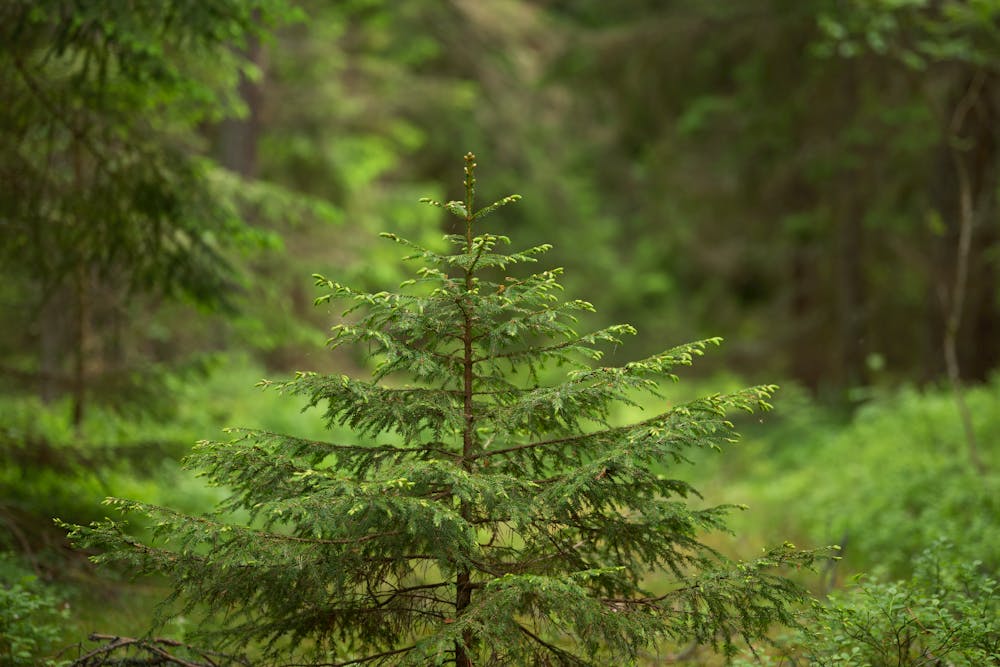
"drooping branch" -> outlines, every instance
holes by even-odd
[[[517,624],[517,628],[536,643],[540,645],[550,652],[557,656],[567,664],[577,665],[580,667],[590,667],[591,664],[569,652],[545,641],[540,637],[526,628],[522,624]]]

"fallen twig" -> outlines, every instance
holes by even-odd
[[[176,665],[180,667],[222,667],[226,665],[250,665],[245,659],[200,648],[173,639],[160,637],[146,638],[137,638],[98,633],[93,633],[88,637],[92,641],[104,641],[104,644],[82,655],[72,662],[70,667],[99,667],[125,664],[137,666],[168,665]],[[147,657],[121,656],[122,653],[137,651],[147,653]],[[176,648],[196,656],[196,658],[189,658],[177,655]]]

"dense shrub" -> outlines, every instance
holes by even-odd
[[[24,571],[8,556],[0,553],[0,665],[7,667],[57,665],[56,661],[48,657],[60,635],[60,626],[68,616],[68,609],[61,607],[55,597],[38,581],[37,577]]]
[[[734,498],[752,498],[755,511],[745,517],[755,524],[738,526],[740,532],[752,532],[767,537],[777,534],[808,542],[843,544],[844,572],[883,570],[888,576],[907,578],[913,571],[913,561],[930,545],[942,537],[952,540],[954,552],[967,560],[980,560],[994,572],[1000,565],[1000,531],[995,524],[1000,508],[1000,376],[989,384],[968,389],[967,398],[987,472],[979,475],[969,463],[963,433],[952,394],[947,389],[907,390],[875,395],[846,422],[801,396],[782,395],[777,414],[750,436],[720,475]]]
[[[778,655],[759,656],[760,662],[748,656],[739,665],[761,664],[776,666],[814,665],[818,667],[919,667],[923,666],[980,667],[1000,664],[1000,586],[995,578],[984,571],[981,562],[965,560],[951,543],[940,541],[930,546],[915,559],[913,577],[895,581],[861,578],[852,586],[834,594],[814,608],[811,621],[806,627],[780,640]]]

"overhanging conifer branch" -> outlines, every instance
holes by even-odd
[[[280,441],[294,447],[293,451],[298,452],[313,448],[322,450],[321,455],[348,456],[358,455],[369,456],[382,453],[402,456],[432,453],[448,458],[455,458],[457,454],[441,446],[445,443],[433,442],[426,442],[420,445],[409,447],[402,447],[384,444],[378,445],[357,445],[337,444],[324,441],[296,437],[259,429],[240,429],[234,428],[227,431],[242,434],[248,437],[263,436],[273,441]]]
[[[140,512],[151,516],[156,515],[168,516],[177,519],[179,523],[188,523],[197,524],[222,535],[231,534],[246,538],[252,538],[260,540],[320,545],[347,545],[360,544],[370,541],[403,535],[403,531],[390,531],[338,539],[307,538],[267,531],[255,530],[232,524],[214,521],[204,517],[188,515],[160,506],[115,498],[108,498],[105,503],[113,505],[124,511]]]
[[[528,450],[593,442],[594,446],[618,441],[619,437],[641,432],[645,428],[665,425],[670,419],[699,412],[718,417],[720,413],[717,404],[721,402],[727,402],[732,406],[742,409],[749,407],[748,399],[763,402],[765,394],[769,395],[775,389],[769,385],[726,395],[721,395],[714,398],[700,399],[646,419],[627,425],[608,428],[590,432],[527,443],[496,449],[488,449],[474,454],[472,458],[496,457]],[[719,421],[719,426],[725,428],[732,425],[727,422]],[[675,441],[686,444],[686,439],[680,437]],[[695,445],[700,441],[691,438],[690,444]]]

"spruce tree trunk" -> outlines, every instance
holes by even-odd
[[[466,471],[470,470],[474,441],[473,382],[473,324],[470,304],[463,305],[464,312],[463,333],[463,384],[464,418],[462,464]],[[458,572],[456,583],[456,617],[460,617],[462,613],[471,603],[471,578],[469,568],[464,568]],[[455,659],[456,667],[472,667],[471,659],[468,653],[473,639],[471,631],[465,631],[462,644],[456,644]],[[466,252],[471,253],[473,244],[472,227],[472,201],[466,201]],[[465,283],[466,299],[473,289],[473,274],[471,268],[465,270]],[[472,509],[464,501],[460,509],[463,519],[470,522]]]

